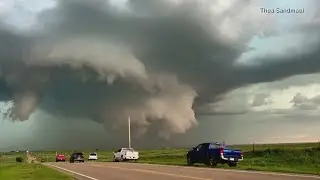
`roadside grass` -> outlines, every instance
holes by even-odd
[[[309,145],[304,144],[297,147],[290,147],[291,145],[286,146],[282,145],[263,146],[258,148],[253,152],[248,150],[250,149],[244,150],[244,160],[238,164],[238,168],[231,168],[226,165],[218,165],[217,168],[237,169],[248,170],[270,171],[277,172],[299,173],[306,174],[311,174],[320,175],[320,149],[317,144]],[[138,161],[141,163],[162,164],[175,165],[186,165],[186,154],[187,150],[176,150],[166,150],[140,151],[140,155],[141,159]],[[195,166],[206,167],[200,164]],[[235,147],[234,148],[240,149],[242,148]]]
[[[238,164],[238,167],[231,168],[226,165],[219,165],[215,168],[237,169],[281,172],[294,173],[311,174],[320,175],[320,143],[301,143],[299,144],[256,144],[253,153],[253,145],[239,145],[229,146],[232,148],[239,149],[244,152],[244,160]],[[173,149],[167,148],[165,149],[142,150],[138,149],[140,156],[139,163],[159,164],[168,165],[177,165],[186,166],[186,156],[188,149]],[[89,152],[94,151],[98,153],[99,162],[113,161],[113,151],[109,150],[83,150],[86,160],[88,157]],[[55,155],[56,151],[43,151],[41,152],[32,152],[36,157],[43,160],[43,162],[55,162]],[[72,151],[62,151],[57,150],[58,153],[62,153],[66,155],[68,160]],[[205,165],[197,164],[194,166],[202,167],[206,167]]]
[[[22,157],[24,160],[26,157],[26,153],[24,152],[4,152],[0,153],[0,164],[3,163],[15,163],[16,161],[16,157]]]
[[[41,164],[37,164],[17,163],[3,163],[1,164],[0,165],[0,179],[7,180],[57,180],[55,179],[64,180],[70,180],[74,179],[72,177],[65,174],[59,172],[51,168],[45,166]]]

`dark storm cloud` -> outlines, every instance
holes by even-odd
[[[272,57],[272,62],[261,65],[242,68],[238,69],[235,74],[239,74],[242,76],[236,76],[237,81],[241,82],[246,81],[252,83],[264,82],[268,82],[285,78],[293,75],[306,74],[310,74],[314,73],[319,72],[320,65],[319,63],[320,53],[319,42],[314,47],[310,47],[311,51],[310,53],[306,54],[297,55],[293,57],[281,57],[283,58]]]
[[[127,116],[132,116],[132,121],[138,134],[144,133],[151,124],[160,122],[158,131],[162,136],[166,137],[173,133],[183,133],[197,124],[193,110],[209,102],[218,100],[225,93],[238,87],[252,83],[272,81],[298,74],[314,73],[320,71],[319,58],[319,43],[315,44],[308,54],[287,58],[281,58],[268,62],[269,57],[264,59],[264,64],[257,66],[240,66],[234,65],[235,61],[244,51],[248,50],[247,43],[256,34],[250,31],[246,31],[240,41],[229,43],[222,38],[221,32],[214,28],[209,33],[205,25],[205,16],[202,21],[191,16],[202,10],[189,4],[173,7],[163,1],[131,1],[130,5],[137,13],[125,13],[117,11],[104,1],[69,1],[59,1],[58,7],[40,13],[40,26],[44,27],[41,32],[35,32],[20,34],[4,29],[0,33],[0,65],[1,69],[0,96],[3,100],[12,100],[16,103],[11,114],[16,118],[22,120],[28,119],[30,114],[38,107],[50,113],[63,116],[88,118],[104,124],[107,130],[119,128],[125,121]],[[141,9],[154,9],[153,11],[141,13]],[[173,8],[165,11],[161,10],[164,6]],[[243,1],[244,5],[251,1]]]

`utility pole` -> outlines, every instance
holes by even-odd
[[[128,118],[128,138],[129,148],[131,148],[131,124],[130,115]]]
[[[255,152],[255,142],[253,142],[252,152]]]

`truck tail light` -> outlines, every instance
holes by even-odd
[[[223,154],[224,153],[224,149],[222,148],[220,148],[220,154]]]

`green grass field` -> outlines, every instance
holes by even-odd
[[[244,152],[244,160],[237,165],[239,166],[233,169],[256,170],[282,172],[296,173],[315,174],[320,175],[320,143],[304,143],[302,144],[273,144],[255,145],[255,149],[254,153],[252,145],[244,145],[230,146],[231,148],[240,149]],[[139,162],[142,163],[162,164],[173,165],[186,165],[186,154],[189,149],[167,149],[145,150],[136,149],[140,154]],[[43,151],[41,152],[33,152],[39,161],[48,162],[55,162],[55,155],[56,151]],[[109,150],[98,150],[99,161],[112,161],[113,151]],[[58,151],[58,153],[62,153],[67,155],[67,159],[72,151]],[[82,150],[85,154],[85,158],[88,158],[89,150]],[[216,168],[229,168],[229,167],[220,165]],[[206,167],[203,165],[197,164],[194,166]],[[6,158],[11,160],[15,158]]]
[[[72,177],[59,172],[53,169],[47,167],[41,164],[37,164],[17,163],[4,163],[0,164],[0,179],[7,180],[57,180],[55,179],[64,180],[70,180],[74,179]]]

